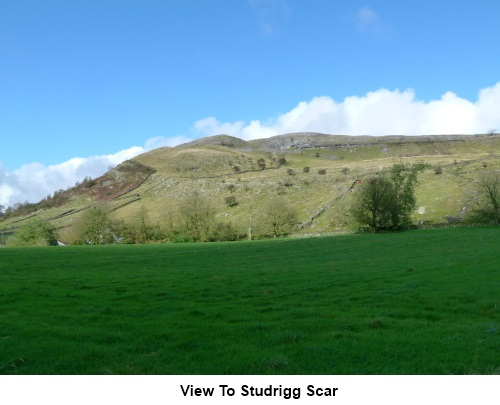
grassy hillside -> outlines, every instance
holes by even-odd
[[[233,137],[223,135],[205,138],[174,148],[160,148],[136,157],[89,184],[66,192],[58,205],[5,221],[0,224],[1,231],[8,233],[13,231],[32,215],[49,218],[61,229],[61,239],[72,242],[72,226],[84,210],[96,205],[104,205],[113,211],[116,218],[131,221],[145,208],[151,222],[163,224],[175,217],[179,207],[194,189],[215,207],[218,219],[231,222],[244,234],[250,225],[256,235],[263,231],[263,219],[266,205],[274,199],[291,204],[297,209],[300,223],[294,233],[298,235],[344,232],[354,228],[348,213],[352,197],[351,188],[356,180],[362,180],[396,163],[426,162],[433,168],[421,174],[417,194],[418,209],[414,213],[414,223],[442,224],[453,223],[461,219],[472,205],[476,194],[478,177],[481,173],[500,169],[500,135],[461,136],[379,137],[353,137],[306,133],[285,135],[247,142]],[[238,204],[229,208],[223,199],[228,196],[234,196]],[[441,174],[436,174],[435,168],[441,168]],[[279,164],[283,157],[287,163]],[[319,170],[324,170],[326,174],[319,174]],[[309,172],[302,171],[309,166]]]
[[[0,249],[0,306],[3,312],[0,327],[0,374],[492,374],[500,372],[499,227],[415,230],[403,233],[351,235],[316,238],[281,239],[235,243],[91,246],[56,248]]]

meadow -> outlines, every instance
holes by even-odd
[[[500,227],[479,227],[418,230],[400,233],[343,235],[330,237],[277,239],[261,241],[187,244],[51,247],[45,248],[0,248],[0,374],[496,374],[500,372]]]

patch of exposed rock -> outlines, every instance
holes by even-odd
[[[268,138],[258,139],[247,141],[228,135],[218,135],[201,138],[185,144],[179,145],[179,147],[189,147],[205,145],[214,145],[230,147],[240,150],[259,150],[276,151],[288,149],[309,149],[313,148],[332,149],[336,149],[377,144],[397,144],[431,142],[439,142],[462,141],[473,139],[485,139],[499,136],[494,134],[470,135],[424,135],[412,136],[398,135],[376,136],[361,135],[357,136],[343,135],[332,135],[320,133],[308,132],[299,132],[279,135]]]

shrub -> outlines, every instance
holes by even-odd
[[[224,198],[225,202],[228,207],[233,207],[238,205],[238,202],[236,201],[236,197],[233,196],[229,196]]]
[[[292,169],[290,168],[288,169],[287,170],[287,174],[293,176],[297,173]]]
[[[53,225],[47,220],[36,217],[30,220],[17,231],[14,236],[8,239],[8,246],[42,246],[57,245],[57,232],[55,226]]]
[[[274,237],[286,236],[290,233],[298,222],[297,213],[294,207],[283,203],[279,200],[274,200],[266,207],[265,216],[265,222],[270,234]]]
[[[288,162],[287,161],[285,157],[280,157],[278,160],[278,164],[280,165],[284,165]]]
[[[307,166],[303,168],[303,172],[305,173],[309,173],[310,171],[310,167]]]
[[[95,207],[85,211],[75,225],[77,233],[77,238],[75,241],[76,244],[86,244],[93,245],[112,244],[118,242],[120,239],[120,231],[123,229],[122,224],[111,219],[108,211],[101,207]]]
[[[319,175],[325,175],[326,173],[326,169],[319,169],[318,172]]]
[[[437,175],[439,175],[443,173],[443,170],[441,166],[436,166],[434,170],[434,173]]]
[[[209,239],[211,241],[234,241],[240,239],[240,236],[233,225],[228,222],[219,222],[214,225],[211,235]]]

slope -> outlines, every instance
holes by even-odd
[[[264,217],[267,205],[274,200],[293,205],[297,209],[300,222],[295,232],[300,235],[349,231],[352,227],[348,212],[353,190],[360,181],[396,163],[426,162],[434,168],[421,174],[417,194],[418,209],[414,214],[415,223],[445,224],[459,221],[474,202],[477,179],[481,173],[500,169],[500,137],[495,135],[399,136],[374,137],[329,135],[313,133],[297,133],[250,141],[245,141],[226,135],[203,138],[174,148],[168,147],[152,150],[124,163],[90,184],[81,185],[66,191],[66,197],[60,205],[39,210],[28,215],[9,219],[0,224],[4,232],[12,232],[33,214],[52,219],[60,228],[64,239],[71,240],[71,227],[82,211],[96,205],[103,205],[113,211],[116,218],[126,221],[133,221],[141,210],[146,210],[150,221],[158,223],[172,221],[181,205],[195,192],[201,194],[205,200],[214,206],[219,219],[232,222],[242,234],[251,226],[256,234],[265,231]],[[233,196],[238,205],[228,207],[224,199]]]

